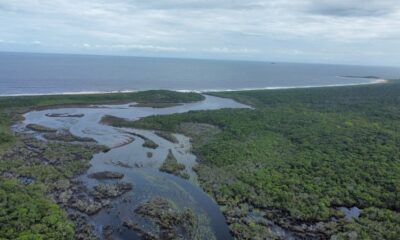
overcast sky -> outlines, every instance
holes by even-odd
[[[149,56],[259,60],[384,65],[400,66],[400,0],[215,0],[0,0],[0,51],[19,51]]]

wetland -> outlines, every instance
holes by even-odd
[[[0,232],[7,239],[164,239],[398,239],[400,230],[400,144],[399,82],[394,80],[383,84],[360,86],[304,89],[225,92],[204,95],[159,91],[124,94],[113,94],[0,98],[0,174],[1,219]]]
[[[246,108],[249,107],[229,99],[207,96],[202,101],[154,108],[130,103],[117,105],[93,105],[84,107],[54,108],[27,112],[23,116],[24,120],[12,127],[17,134],[30,136],[33,143],[42,145],[53,144],[70,146],[93,147],[91,159],[85,163],[81,173],[76,172],[67,187],[61,189],[58,185],[51,192],[53,199],[71,214],[79,215],[74,222],[85,222],[84,226],[78,223],[77,236],[82,239],[95,238],[140,239],[144,238],[165,239],[187,238],[194,239],[228,239],[232,238],[224,218],[217,205],[198,185],[197,176],[193,169],[196,164],[196,158],[191,152],[190,139],[184,135],[129,128],[121,128],[105,125],[106,118],[121,118],[131,121],[152,115],[163,115],[198,110],[229,108]],[[47,159],[66,161],[58,156],[57,150]],[[65,169],[59,169],[62,174]],[[50,132],[55,136],[49,137]],[[40,152],[42,148],[36,148]],[[77,154],[71,151],[71,155]]]

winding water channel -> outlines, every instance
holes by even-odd
[[[99,123],[103,116],[108,115],[133,120],[153,115],[162,115],[186,112],[194,110],[205,110],[227,108],[247,108],[249,107],[229,99],[210,96],[205,96],[205,100],[198,102],[163,108],[138,107],[133,104],[113,105],[95,105],[86,107],[50,109],[26,113],[22,127],[32,123],[64,131],[68,131],[76,136],[95,139],[98,144],[109,146],[111,150],[105,153],[97,153],[91,160],[91,166],[85,174],[79,177],[86,187],[90,189],[99,184],[117,181],[127,182],[133,184],[133,190],[126,193],[121,197],[112,200],[110,208],[104,209],[89,218],[96,229],[97,234],[101,237],[103,226],[121,226],[124,220],[129,219],[145,229],[154,227],[150,223],[135,213],[134,209],[146,200],[156,197],[161,197],[174,202],[179,209],[188,208],[192,209],[196,214],[198,225],[198,231],[203,233],[203,239],[232,239],[228,227],[218,205],[198,186],[196,176],[192,169],[196,162],[196,158],[191,152],[190,138],[175,133],[178,143],[173,143],[157,135],[153,131],[112,127]],[[160,172],[159,168],[170,150],[178,162],[186,166],[185,172],[190,176],[188,181],[170,174]],[[106,170],[125,174],[121,180],[101,180],[89,178],[89,174]],[[113,232],[113,239],[140,239],[136,232],[128,229]],[[156,149],[142,147],[145,137],[159,145]]]

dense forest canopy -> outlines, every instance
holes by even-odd
[[[227,109],[148,117],[132,123],[122,119],[115,119],[108,123],[118,126],[154,129],[183,133],[192,136],[194,152],[199,156],[199,164],[196,169],[202,187],[218,201],[228,219],[232,231],[240,238],[253,238],[266,235],[262,225],[230,221],[233,208],[245,213],[249,208],[261,211],[270,219],[287,229],[302,223],[311,225],[321,223],[315,234],[321,237],[353,238],[357,236],[362,239],[398,239],[400,230],[400,94],[400,82],[392,81],[386,84],[347,87],[229,92],[211,93],[217,96],[230,98],[252,105],[254,109]],[[0,165],[2,173],[11,170],[35,177],[38,181],[35,185],[29,186],[1,178],[2,217],[14,216],[6,227],[1,229],[8,236],[23,238],[26,232],[38,237],[55,236],[58,232],[66,236],[71,232],[71,224],[58,207],[46,199],[46,186],[51,188],[51,182],[70,177],[82,167],[72,162],[64,163],[60,166],[40,168],[32,166],[27,167],[20,161],[2,161]],[[128,101],[149,102],[155,96],[154,102],[189,102],[203,99],[199,94],[184,94],[159,91],[136,94],[81,96],[6,98],[0,99],[1,110],[0,115],[0,150],[2,151],[19,142],[10,131],[10,124],[19,119],[20,113],[32,108],[60,104],[77,104]],[[356,219],[345,219],[338,207],[354,207],[362,209],[360,217]],[[214,127],[205,134],[190,132],[184,126],[188,123],[201,124]],[[31,206],[35,202],[39,203],[35,208],[52,210],[49,217],[40,211],[24,212],[27,206]],[[35,219],[40,229],[32,228],[30,218]],[[60,174],[59,167],[68,168],[67,176]]]
[[[326,222],[334,216],[340,217],[339,206],[351,207],[356,206],[363,210],[360,218],[330,231],[326,231],[326,235],[341,234],[353,231],[362,236],[374,239],[398,239],[400,226],[400,83],[393,81],[387,84],[364,86],[283,90],[273,90],[213,93],[212,95],[232,98],[255,107],[255,109],[229,109],[150,117],[134,122],[120,122],[119,125],[175,131],[180,131],[181,122],[209,123],[223,130],[210,141],[204,144],[195,144],[195,150],[202,162],[199,172],[204,188],[220,202],[231,207],[246,203],[261,209],[278,210],[272,217],[292,222]],[[220,174],[216,178],[213,173]]]

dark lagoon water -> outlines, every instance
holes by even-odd
[[[400,68],[355,66],[307,64],[236,61],[204,60],[153,58],[79,55],[44,54],[10,53],[0,53],[0,95],[44,94],[59,93],[130,91],[155,89],[188,90],[206,91],[211,90],[230,90],[264,88],[277,88],[363,84],[376,81],[376,79],[358,78],[350,78],[344,76],[375,76],[387,79],[400,78]]]

